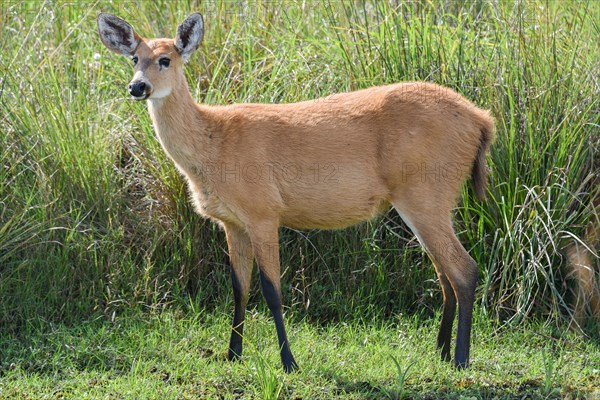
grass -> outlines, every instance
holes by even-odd
[[[436,2],[229,2],[187,3],[177,2],[1,1],[0,7],[0,398],[71,397],[276,397],[328,398],[333,397],[524,397],[593,396],[600,341],[597,324],[590,318],[581,337],[564,331],[571,317],[572,285],[565,270],[564,244],[580,238],[592,216],[589,205],[598,188],[591,184],[598,173],[600,111],[598,1]],[[206,22],[205,43],[186,68],[194,98],[210,105],[237,102],[292,102],[375,85],[406,80],[426,80],[452,87],[476,103],[491,110],[497,121],[497,140],[489,156],[490,182],[487,201],[480,204],[466,187],[455,212],[458,235],[480,267],[473,368],[463,374],[438,362],[432,347],[442,295],[431,264],[399,216],[391,212],[370,223],[339,232],[281,230],[284,299],[296,357],[303,368],[300,374],[284,377],[278,365],[274,337],[266,311],[260,306],[250,319],[245,362],[232,365],[221,360],[230,320],[219,313],[232,309],[224,233],[195,215],[187,200],[185,185],[155,138],[145,104],[129,101],[125,88],[132,75],[128,60],[106,51],[96,34],[95,15],[102,10],[128,19],[144,37],[173,35],[177,25],[192,11],[203,12]],[[257,284],[252,291],[250,304],[261,304]]]
[[[224,357],[231,320],[220,312],[182,313],[171,312],[142,316],[119,317],[112,321],[88,321],[73,327],[51,324],[42,331],[32,332],[26,343],[8,342],[4,349],[14,362],[3,371],[0,398],[258,398],[266,399],[291,398],[329,399],[334,398],[368,399],[421,398],[580,398],[598,395],[600,355],[593,345],[572,333],[557,333],[546,325],[528,324],[519,329],[497,331],[489,322],[477,321],[475,328],[475,349],[472,368],[466,371],[457,371],[439,360],[433,348],[437,321],[399,316],[384,323],[345,323],[320,325],[301,321],[291,325],[291,340],[302,371],[287,376],[280,367],[272,322],[263,311],[253,310],[249,319],[245,354],[240,363],[229,363]]]

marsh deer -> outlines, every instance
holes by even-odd
[[[477,265],[457,239],[452,226],[451,213],[465,180],[471,175],[477,196],[483,199],[486,182],[486,153],[493,139],[494,125],[490,113],[477,107],[454,91],[429,83],[410,82],[333,95],[319,101],[307,101],[291,104],[237,104],[225,106],[207,106],[194,103],[183,70],[184,63],[199,46],[203,37],[203,17],[197,13],[191,15],[178,27],[175,39],[145,39],[138,35],[129,23],[115,16],[103,13],[98,16],[99,34],[104,44],[114,52],[131,57],[135,73],[129,87],[129,94],[136,100],[148,100],[148,109],[159,141],[178,169],[187,179],[191,196],[198,212],[219,224],[225,231],[229,252],[235,307],[228,356],[232,361],[242,354],[243,327],[254,258],[258,265],[263,294],[275,321],[282,363],[288,373],[298,367],[291,352],[284,324],[280,278],[278,227],[283,226],[301,229],[339,229],[370,219],[393,206],[421,243],[432,260],[441,284],[444,302],[437,344],[444,360],[450,360],[452,326],[458,301],[458,326],[454,359],[457,367],[468,365],[473,304],[478,273]]]
[[[571,328],[581,328],[586,325],[587,315],[589,310],[589,317],[600,328],[600,270],[598,266],[598,255],[597,250],[600,244],[600,193],[597,193],[590,203],[591,215],[590,219],[586,226],[582,241],[573,241],[566,246],[567,268],[568,275],[573,279],[575,286],[575,294],[572,303],[574,313],[571,322]],[[597,188],[600,181],[600,177],[592,181],[593,187]]]

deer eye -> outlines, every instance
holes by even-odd
[[[138,57],[136,56],[135,55],[132,59],[134,65],[136,65],[138,62]]]
[[[170,66],[170,61],[172,61],[168,58],[160,58],[159,61],[159,66],[163,68],[166,68]]]

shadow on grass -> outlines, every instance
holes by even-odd
[[[336,385],[336,396],[342,397],[346,395],[366,399],[422,399],[426,400],[443,399],[556,399],[570,398],[575,399],[594,398],[595,392],[584,392],[577,390],[572,390],[568,385],[562,389],[556,388],[546,391],[541,380],[529,380],[516,384],[487,385],[474,382],[468,378],[461,378],[442,388],[433,387],[432,380],[426,378],[419,381],[409,378],[404,386],[399,387],[397,383],[389,382],[384,383],[362,380],[350,380],[335,372],[327,371],[322,374]]]

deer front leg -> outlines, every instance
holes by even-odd
[[[228,359],[231,361],[238,359],[242,355],[243,343],[243,331],[246,307],[248,300],[253,264],[253,249],[249,237],[242,228],[235,226],[225,224],[225,230],[229,252],[231,271],[231,275],[235,306],[232,326],[232,330],[228,352]]]
[[[291,352],[285,328],[282,307],[282,298],[280,280],[279,245],[278,242],[278,226],[275,224],[263,224],[252,228],[250,232],[251,239],[258,266],[260,271],[260,277],[263,294],[274,319],[277,333],[281,359],[285,370],[288,373],[293,372],[299,368]]]

